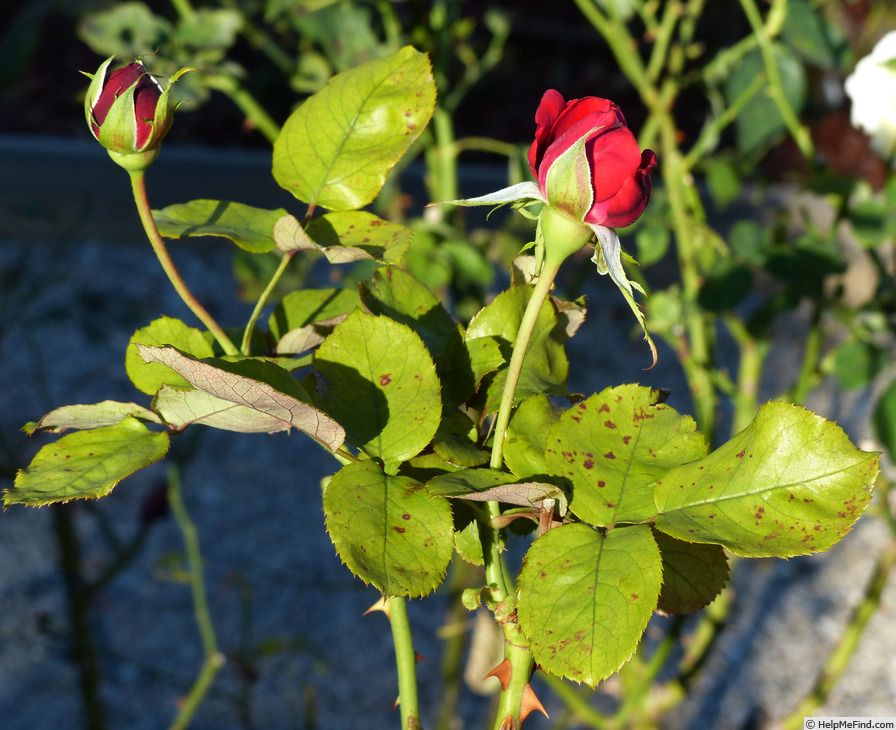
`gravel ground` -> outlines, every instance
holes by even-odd
[[[319,501],[319,480],[336,465],[303,435],[245,436],[208,430],[183,470],[184,493],[202,542],[211,607],[221,646],[230,659],[192,727],[201,730],[306,728],[375,730],[397,726],[396,691],[389,626],[382,614],[361,615],[379,596],[343,569],[325,532]],[[142,240],[122,173],[99,150],[51,141],[11,137],[0,144],[0,333],[0,464],[4,474],[26,464],[45,438],[24,436],[16,429],[59,405],[105,399],[139,400],[122,367],[125,346],[133,330],[164,313],[190,321]],[[735,609],[689,699],[666,717],[665,727],[700,730],[772,726],[793,708],[811,684],[862,592],[887,531],[874,519],[864,518],[848,538],[828,554],[785,561],[743,561],[734,577]],[[189,591],[172,570],[170,558],[183,549],[180,536],[171,518],[156,523],[135,559],[99,594],[91,621],[103,671],[102,694],[109,728],[139,730],[165,727],[200,666],[201,654]],[[52,509],[13,507],[0,516],[0,713],[2,730],[79,728],[78,676],[66,637],[67,620]],[[619,382],[621,372],[647,385],[672,388],[671,405],[687,412],[684,382],[668,350],[655,370],[641,372],[648,355],[606,281],[593,285],[590,319],[571,343],[572,389],[591,392]],[[290,203],[270,180],[265,156],[170,150],[149,173],[150,197],[159,206],[196,197],[222,197],[269,207]],[[896,716],[896,588],[891,584],[841,683],[819,715]],[[159,464],[135,474],[99,503],[68,505],[82,541],[86,574],[99,575],[111,557],[104,524],[126,539],[137,532],[142,504],[165,477]],[[223,243],[190,243],[172,247],[190,285],[221,321],[243,321],[248,310],[232,303],[231,249]],[[409,605],[418,651],[433,661],[420,664],[422,708],[436,707],[444,598],[438,595]],[[867,438],[867,394],[850,398],[824,390],[813,407],[840,421],[856,440]],[[455,728],[480,728],[487,700],[468,693]],[[796,362],[799,343],[782,330],[783,364]],[[242,659],[253,646],[260,660],[252,666]],[[526,724],[532,730],[552,726],[539,717]],[[57,181],[59,193],[46,194],[45,180]],[[557,701],[545,701],[552,716],[561,713]],[[598,691],[611,696],[613,681]]]

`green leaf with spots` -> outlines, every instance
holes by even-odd
[[[863,452],[853,446],[841,428],[807,410],[781,402],[770,402],[761,407],[750,425],[717,450],[702,459],[674,468],[655,484],[656,529],[684,541],[721,544],[736,554],[749,557],[789,557],[826,550],[841,539],[869,503],[879,467],[879,454]]]
[[[636,385],[624,385],[605,390],[569,408],[552,427],[548,436],[545,457],[548,473],[569,479],[574,487],[570,510],[583,521],[600,526],[643,521],[656,514],[652,484],[672,468],[705,456],[708,447],[691,417],[682,416],[669,406],[658,402],[658,392]]]
[[[440,387],[433,362],[420,337],[408,327],[385,317],[356,310],[333,330],[316,352],[314,366],[316,386],[313,399],[321,408],[345,428],[347,441],[368,455],[389,462],[403,462],[418,454],[430,443],[439,425],[441,410]]]
[[[653,535],[660,550],[663,567],[663,584],[657,609],[667,614],[682,614],[694,612],[708,605],[723,589],[729,578],[729,565],[724,549],[719,545],[684,542],[655,530]]]
[[[435,104],[436,89],[429,61],[424,54],[408,46],[387,57],[367,62],[331,78],[323,89],[307,99],[287,120],[274,144],[273,172],[276,182],[303,202],[335,210],[359,209],[372,202],[384,184],[387,174],[421,133],[431,118]]]
[[[319,251],[333,264],[340,264],[371,260],[386,264],[396,264],[400,263],[413,237],[411,230],[399,224],[386,221],[366,211],[345,211],[330,213],[315,219],[304,230],[296,218],[290,215],[285,216],[278,220],[274,227],[274,237],[277,247],[281,252],[290,254],[303,250]]]
[[[504,460],[509,470],[519,477],[547,474],[548,470],[545,460],[545,452],[548,433],[560,415],[560,411],[554,408],[545,395],[534,395],[522,402],[514,413],[508,426],[504,448]]]
[[[4,492],[4,505],[19,504],[38,506],[80,498],[97,498],[105,496],[123,479],[138,470],[163,458],[168,450],[169,439],[167,432],[153,432],[135,418],[126,418],[114,425],[71,433],[41,448],[28,467],[17,473],[13,488]]]
[[[324,509],[328,532],[342,560],[353,573],[366,583],[372,584],[386,596],[422,596],[434,590],[443,580],[454,549],[454,529],[450,506],[446,500],[433,497],[411,478],[386,474],[377,464],[366,460],[345,466],[329,480],[324,496]]]
[[[567,524],[549,531],[534,542],[526,554],[519,578],[518,618],[522,629],[529,640],[535,661],[544,671],[595,687],[601,681],[616,672],[633,654],[657,604],[662,578],[660,554],[649,527],[642,525],[617,528],[604,533],[582,524]]]
[[[563,343],[566,339],[566,319],[559,316],[554,302],[550,299],[544,303],[538,316],[522,368],[515,398],[515,404],[531,395],[542,393],[558,395],[565,395],[568,364]],[[504,349],[507,359],[517,335],[524,312],[533,290],[532,286],[517,286],[503,292],[473,318],[465,332],[468,343],[482,337],[494,337]],[[489,409],[497,408],[506,377],[495,377],[489,388]]]
[[[198,358],[206,358],[214,355],[212,346],[200,330],[188,326],[179,319],[163,317],[151,322],[148,326],[135,331],[126,350],[125,363],[127,374],[136,388],[146,394],[153,395],[165,384],[178,388],[187,388],[191,387],[189,382],[166,365],[156,362],[147,363],[139,354],[137,345],[155,346],[159,347],[170,346]]]
[[[197,236],[214,236],[228,238],[243,250],[253,253],[267,253],[275,248],[273,233],[274,225],[278,219],[287,214],[285,209],[270,210],[257,208],[236,202],[200,199],[183,204],[172,205],[160,210],[152,210],[153,217],[162,236],[169,238],[179,238]]]

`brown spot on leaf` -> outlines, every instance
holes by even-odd
[[[608,428],[611,429],[615,429],[617,428],[616,424],[611,421],[612,420],[607,420],[604,425]]]
[[[609,406],[605,403],[606,404],[602,404],[599,410],[599,412],[610,412],[610,410]]]
[[[611,451],[604,455],[604,458],[615,460],[616,457],[615,454]]]
[[[393,528],[396,532],[400,533],[404,533],[406,531],[404,527],[398,526],[394,526]]]
[[[604,488],[606,485],[606,483],[602,480],[598,480],[597,485],[600,488]]]
[[[745,453],[745,449],[743,450],[737,454],[736,453],[736,458],[741,459],[744,457]]]
[[[411,519],[411,515],[407,513],[405,513],[402,515],[402,519],[406,520],[410,520]]]
[[[392,382],[391,375],[387,373],[380,376],[379,379],[379,384],[382,386],[387,386]]]
[[[586,459],[583,463],[584,468],[589,470],[593,468],[594,464],[593,460],[589,459]]]

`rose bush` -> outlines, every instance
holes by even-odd
[[[638,219],[648,203],[651,190],[650,173],[656,166],[656,155],[650,150],[641,151],[618,106],[609,100],[591,96],[568,101],[556,90],[547,90],[536,112],[536,134],[528,153],[530,169],[547,201],[567,211],[587,223],[613,228],[628,226]],[[590,170],[590,196],[581,195],[575,200],[558,202],[552,182],[549,177],[552,165],[582,139]]]

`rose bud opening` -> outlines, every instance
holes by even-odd
[[[150,75],[142,63],[136,62],[119,69],[110,74],[92,110],[91,127],[95,137],[99,139],[100,130],[114,102],[127,90],[133,88],[134,113],[133,119],[136,126],[135,151],[143,150],[153,132],[153,123],[157,106],[163,92],[161,85]]]
[[[635,222],[644,210],[649,200],[651,189],[650,174],[656,166],[656,155],[650,150],[641,151],[618,106],[609,100],[589,96],[568,101],[556,90],[547,90],[536,112],[536,135],[528,153],[530,169],[549,205],[559,208],[582,222],[613,228],[625,227]],[[550,174],[557,163],[562,169],[562,174]],[[588,167],[586,180],[583,174],[586,170],[579,155],[583,155]],[[578,184],[572,191],[569,182],[571,175]]]
[[[173,82],[189,69],[182,69],[173,76],[165,90],[139,60],[109,73],[110,57],[93,76],[85,98],[85,115],[92,134],[119,164],[130,170],[143,169],[156,158],[162,141],[172,125],[172,109],[168,96]]]

